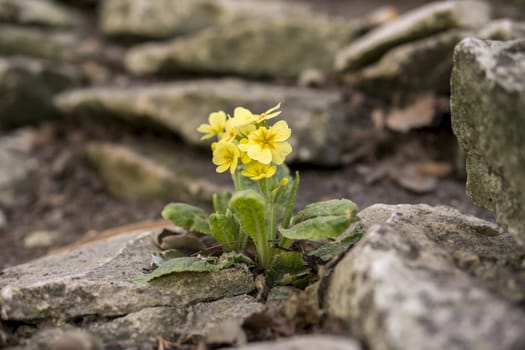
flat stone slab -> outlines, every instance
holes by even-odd
[[[337,54],[335,61],[335,68],[341,71],[355,71],[379,59],[382,55],[395,46],[451,29],[458,28],[479,28],[489,21],[490,11],[488,4],[482,1],[472,1],[444,1],[428,4],[412,11],[399,18],[376,29],[351,43]]]
[[[191,149],[184,149],[182,145],[164,144],[160,142],[150,142],[142,141],[138,147],[136,143],[130,144],[105,143],[97,142],[89,143],[86,148],[86,155],[98,173],[107,191],[116,197],[134,200],[157,200],[187,202],[203,201],[207,204],[211,203],[213,193],[229,190],[231,186],[224,184],[219,185],[214,165],[210,162],[210,158],[198,153]],[[173,153],[173,147],[177,147],[179,152]]]
[[[59,255],[49,256],[21,265],[5,269],[0,276],[0,297],[1,319],[7,321],[31,321],[47,319],[66,321],[76,318],[92,315],[99,317],[113,317],[124,316],[147,308],[162,307],[182,307],[186,305],[249,293],[254,289],[253,277],[247,268],[232,268],[213,273],[192,273],[176,274],[145,284],[137,284],[132,282],[150,262],[152,253],[158,251],[152,241],[151,232],[140,232],[116,237],[88,245]]]
[[[467,38],[457,46],[454,55],[454,68],[451,80],[452,92],[451,105],[453,130],[466,154],[467,184],[467,193],[477,204],[495,212],[497,221],[511,232],[525,246],[525,141],[522,131],[525,127],[525,39],[503,42]]]
[[[525,277],[524,256],[510,234],[502,232],[496,225],[474,217],[464,215],[449,207],[432,207],[425,205],[374,205],[362,211],[359,215],[362,220],[353,229],[364,232],[364,236],[337,265],[331,277],[325,300],[328,313],[346,320],[353,334],[364,340],[369,349],[516,349],[525,347],[525,336],[523,332],[525,321],[525,310],[517,305],[525,299]]]
[[[312,16],[305,6],[282,1],[246,0],[240,1],[230,0],[107,0],[101,3],[100,14],[100,28],[103,34],[112,37],[132,38],[136,40],[153,39],[165,39],[180,35],[187,35],[209,27],[214,27],[230,25],[242,20],[263,21],[273,18],[285,18],[291,16]]]
[[[201,136],[196,130],[201,123],[207,123],[208,116],[212,111],[223,110],[231,114],[236,106],[243,106],[259,114],[282,101],[283,118],[288,122],[292,130],[290,141],[295,150],[290,156],[290,161],[314,163],[321,165],[341,165],[343,151],[352,144],[351,127],[346,120],[344,99],[342,93],[335,91],[321,91],[313,89],[250,82],[232,79],[191,81],[134,88],[102,87],[75,90],[61,94],[55,100],[56,105],[65,115],[75,117],[92,116],[102,118],[112,117],[145,127],[160,127],[180,135],[186,143],[202,147],[208,145],[200,140]]]
[[[246,20],[219,28],[214,28],[167,42],[139,44],[129,50],[125,58],[125,66],[130,73],[137,75],[176,75],[182,72],[188,73],[222,75],[233,75],[254,78],[262,78],[278,80],[296,81],[303,72],[313,69],[325,72],[331,70],[334,58],[338,50],[345,46],[363,30],[366,24],[360,21],[343,21],[326,18],[319,15],[287,18]]]

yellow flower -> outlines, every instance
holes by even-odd
[[[264,164],[270,164],[272,161],[276,164],[282,164],[285,158],[292,150],[291,145],[286,141],[290,136],[292,132],[285,121],[280,121],[269,128],[261,127],[250,134],[248,138],[248,142],[239,145],[239,150],[246,152],[251,159],[256,160]]]
[[[232,126],[237,129],[252,123],[256,121],[258,117],[258,116],[253,114],[251,111],[243,107],[236,107],[234,111],[234,116],[232,119]]]
[[[220,141],[229,142],[233,141],[237,135],[237,131],[236,130],[233,126],[232,123],[232,119],[228,119],[225,123],[225,131],[223,135],[221,136]]]
[[[259,180],[265,178],[269,178],[273,176],[276,172],[277,167],[275,165],[271,166],[268,164],[263,164],[257,161],[253,161],[246,165],[246,169],[240,173],[244,176],[249,177],[253,180]]]
[[[197,129],[197,131],[206,134],[200,138],[203,140],[208,139],[216,135],[219,137],[221,136],[224,130],[226,122],[226,115],[224,111],[215,112],[210,114],[208,118],[209,124],[201,124]]]
[[[277,104],[277,105],[258,115],[257,118],[257,122],[259,123],[265,120],[267,120],[276,117],[281,114],[281,111],[278,111],[279,107],[280,109],[280,103]]]
[[[217,167],[216,172],[220,173],[224,172],[229,169],[231,174],[233,174],[237,167],[240,154],[239,150],[236,145],[232,143],[223,142],[219,142],[214,145],[213,157],[212,161]]]

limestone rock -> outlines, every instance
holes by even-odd
[[[525,151],[525,140],[522,133],[525,127],[525,40],[502,42],[486,41],[468,38],[462,41],[455,50],[454,59],[454,68],[452,76],[452,126],[461,146],[465,150],[467,159],[467,193],[477,204],[495,212],[498,222],[506,227],[521,243],[525,244]]]
[[[482,39],[497,40],[503,41],[519,39],[525,37],[525,22],[518,22],[507,19],[499,19],[491,22],[484,27],[480,29],[477,36]]]
[[[304,7],[278,1],[247,0],[242,1],[230,0],[158,0],[154,1],[146,0],[108,0],[101,3],[100,18],[101,31],[107,36],[140,39],[149,38],[158,39],[196,32],[205,28],[231,25],[237,21],[251,18],[252,20],[264,22],[272,18],[284,18],[292,16],[310,15]]]
[[[134,343],[142,341],[154,341],[159,336],[169,339],[173,338],[175,334],[183,334],[204,336],[217,324],[227,321],[234,321],[242,324],[245,318],[254,313],[260,311],[264,308],[263,304],[256,302],[254,298],[246,295],[240,295],[209,302],[205,302],[190,306],[187,310],[179,307],[166,307],[162,306],[146,308],[136,312],[108,321],[100,321],[87,325],[88,329],[95,334],[99,335],[104,341],[113,343],[117,342],[121,345],[130,345],[130,339]]]
[[[352,229],[365,232],[363,239],[336,265],[325,294],[325,303],[329,313],[347,320],[354,333],[371,349],[515,349],[525,347],[525,339],[522,326],[525,322],[525,311],[517,306],[525,297],[525,270],[523,266],[523,255],[510,234],[502,232],[496,225],[474,217],[466,216],[451,208],[422,205],[384,205],[378,204],[363,210],[359,215],[362,220]]]
[[[355,41],[338,53],[335,62],[336,69],[342,71],[354,71],[378,60],[382,55],[395,46],[451,29],[456,28],[479,28],[489,20],[489,6],[483,1],[466,0],[468,1],[447,1],[432,3],[412,11],[401,17],[397,20],[386,24],[374,30]]]
[[[130,49],[125,58],[125,65],[131,73],[138,75],[189,73],[224,75],[229,74],[255,78],[271,78],[285,80],[296,80],[304,70],[311,69],[325,71],[330,70],[336,52],[354,38],[358,29],[353,22],[345,23],[318,17],[308,18],[277,19],[269,21],[242,21],[233,25],[207,30],[188,37],[177,39],[167,43],[155,43],[139,45]]]
[[[78,55],[78,43],[79,39],[76,34],[69,32],[63,32],[43,31],[40,29],[2,24],[0,27],[0,55],[5,56],[24,55],[39,58],[52,59],[68,61],[75,59]]]
[[[103,350],[104,348],[102,341],[91,333],[74,327],[70,326],[66,327],[46,329],[39,332],[32,337],[21,349],[26,350],[68,350],[72,349],[81,350]]]
[[[35,168],[36,164],[36,160],[31,157],[30,154],[34,132],[26,129],[27,130],[21,130],[13,134],[0,137],[0,205],[4,206],[8,206],[13,203],[19,190],[23,187],[27,180],[31,170]]]
[[[339,336],[317,335],[305,335],[269,342],[259,342],[235,348],[241,350],[265,350],[269,349],[276,350],[293,350],[298,349],[313,350],[317,350],[321,349],[326,350],[360,350],[361,346],[353,339]]]
[[[2,321],[34,321],[48,319],[60,322],[96,315],[100,318],[123,316],[148,308],[152,308],[161,306],[183,308],[190,304],[248,293],[254,289],[253,277],[246,268],[232,268],[214,273],[188,273],[171,275],[147,284],[137,284],[132,282],[150,262],[152,253],[157,250],[152,241],[151,232],[136,232],[101,241],[61,254],[44,257],[25,264],[5,269],[0,277],[0,295],[1,317]]]
[[[196,156],[189,156],[189,153],[180,151],[180,145],[174,153],[174,145],[151,144],[143,143],[138,147],[107,143],[92,143],[87,146],[87,156],[98,172],[108,192],[117,197],[127,199],[144,200],[201,201],[210,203],[213,193],[219,192],[223,189],[216,182],[217,177],[213,165],[208,158],[199,162]],[[212,179],[210,175],[215,175]]]
[[[78,23],[79,19],[77,14],[61,5],[55,3],[48,0],[0,0],[0,21],[29,25],[36,25],[48,27],[73,27]]]
[[[97,88],[77,90],[58,95],[56,105],[65,115],[80,116],[115,117],[136,124],[148,126],[156,125],[176,133],[187,143],[202,146],[201,136],[195,129],[202,123],[207,123],[208,114],[219,109],[231,113],[236,106],[244,106],[256,112],[265,110],[282,101],[283,117],[289,124],[292,129],[291,143],[294,149],[289,161],[313,163],[323,165],[340,165],[343,150],[352,144],[351,126],[347,125],[345,119],[345,109],[342,94],[337,92],[245,82],[237,80],[201,80],[179,83],[133,88]]]
[[[435,91],[439,93],[448,93],[450,89],[450,76],[453,64],[452,58],[455,45],[468,35],[468,32],[457,30],[451,30],[412,42],[401,45],[389,51],[376,63],[356,73],[353,83],[355,87],[372,95],[389,98],[396,94],[412,94],[423,91]]]
[[[79,85],[81,80],[79,74],[73,69],[66,66],[38,60],[25,58],[0,58],[0,93],[3,97],[0,101],[0,129],[15,127],[48,119],[56,118],[58,114],[52,103],[52,96],[58,92]]]

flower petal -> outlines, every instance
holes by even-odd
[[[275,141],[284,141],[288,139],[290,137],[291,133],[291,129],[290,129],[285,121],[281,120],[274,124],[271,128],[271,132],[275,135],[274,138]]]

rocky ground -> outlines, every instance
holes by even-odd
[[[230,345],[306,333],[331,333],[342,337],[301,338],[271,345],[290,348],[299,344],[346,349],[516,349],[525,344],[518,326],[525,322],[523,252],[515,241],[523,241],[524,195],[523,141],[516,130],[523,130],[523,42],[516,39],[525,37],[524,7],[518,0],[504,4],[470,0],[432,3],[423,0],[383,1],[354,1],[116,0],[96,1],[0,0],[0,155],[0,286],[0,345],[21,343],[29,349],[61,346],[62,342],[85,343],[87,348],[184,348]],[[333,274],[322,275],[313,296],[289,288],[269,290],[266,302],[247,268],[237,267],[205,276],[190,275],[148,288],[129,283],[136,272],[146,268],[153,250],[147,228],[159,227],[160,210],[168,201],[182,201],[209,208],[211,194],[230,185],[228,176],[216,175],[208,147],[194,129],[213,111],[242,105],[261,112],[281,101],[284,116],[293,130],[290,168],[302,174],[297,206],[325,199],[348,197],[360,206],[362,222],[350,230],[366,234],[358,246],[332,262]],[[95,241],[79,250],[56,250],[80,240]]]

